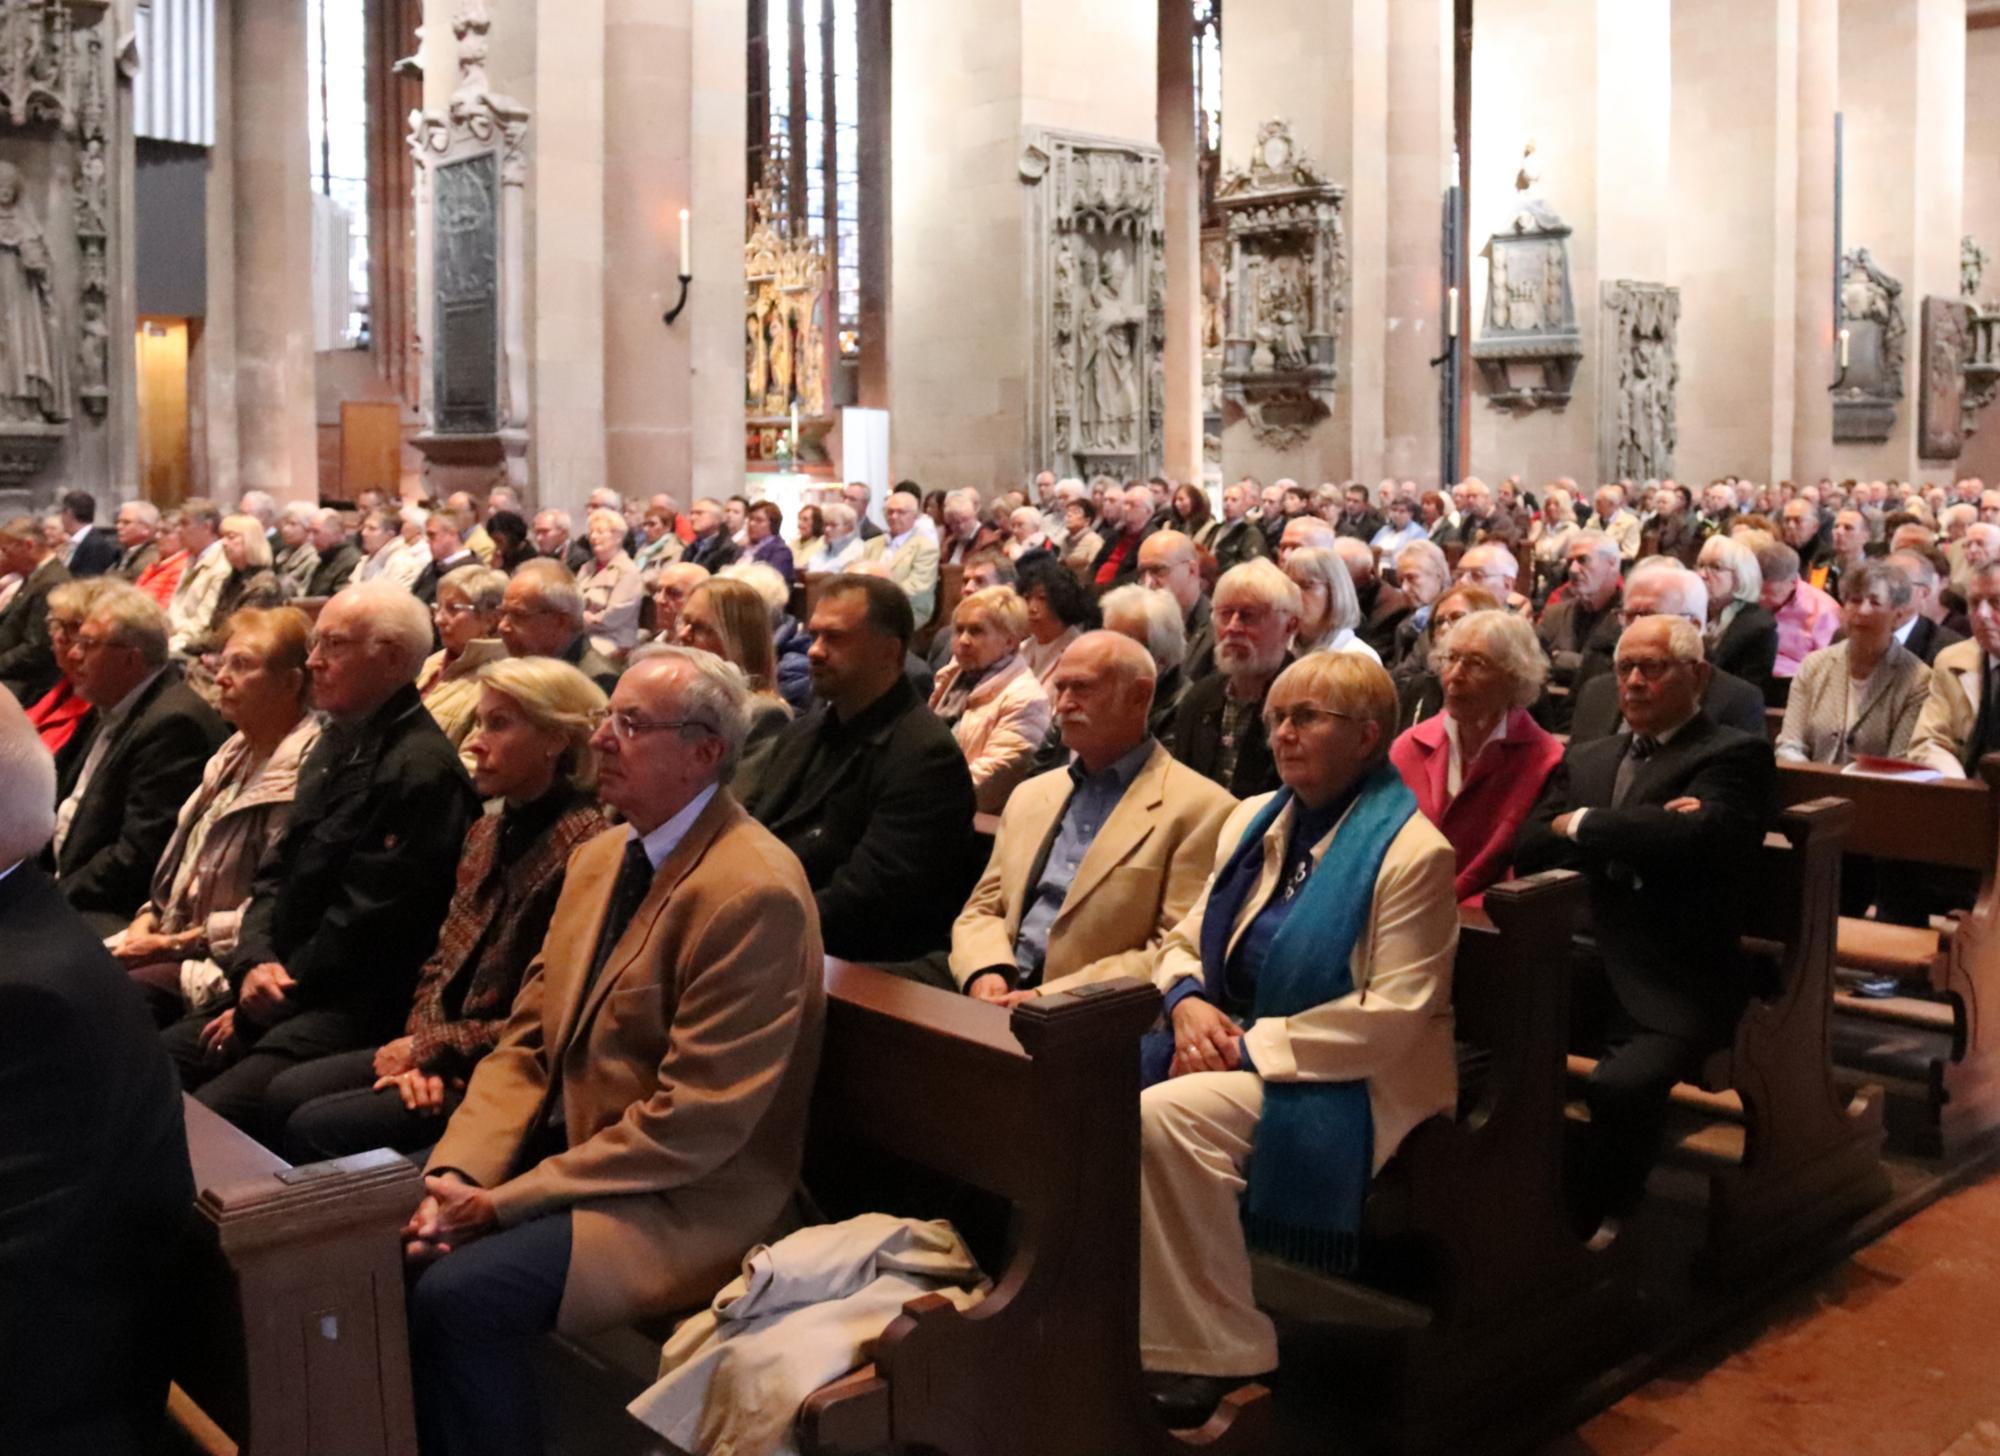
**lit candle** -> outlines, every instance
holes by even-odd
[[[691,254],[691,239],[690,216],[688,209],[682,208],[679,215],[680,231],[680,275],[686,277],[692,277]]]
[[[1839,364],[1842,369],[1849,367],[1849,353],[1850,331],[1843,327],[1838,333],[1839,347]]]
[[[1460,292],[1456,286],[1448,289],[1448,304],[1447,327],[1448,337],[1454,338],[1458,337],[1459,327],[1458,313]]]
[[[799,445],[799,408],[798,403],[795,399],[791,405],[791,452],[795,461],[798,457]]]

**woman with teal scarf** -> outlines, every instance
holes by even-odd
[[[1457,1102],[1450,981],[1458,933],[1454,854],[1386,758],[1397,727],[1397,692],[1380,664],[1356,654],[1316,652],[1291,665],[1275,681],[1265,701],[1266,726],[1283,789],[1242,803],[1220,832],[1216,870],[1202,899],[1164,942],[1156,971],[1172,1030],[1142,1093],[1142,1356],[1160,1412],[1171,1427],[1201,1425],[1227,1392],[1277,1365],[1275,1328],[1253,1303],[1249,1254],[1253,1248],[1329,1272],[1353,1267],[1368,1184],[1413,1127]]]

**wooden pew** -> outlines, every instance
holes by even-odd
[[[1588,1254],[1570,1229],[1563,1188],[1565,1078],[1572,927],[1585,890],[1580,876],[1558,870],[1489,889],[1482,910],[1463,914],[1452,995],[1463,1059],[1471,1063],[1456,1117],[1433,1119],[1414,1130],[1374,1183],[1367,1206],[1361,1269],[1354,1280],[1334,1279],[1261,1254],[1252,1258],[1257,1301],[1278,1321],[1287,1351],[1281,1382],[1324,1352],[1326,1376],[1380,1436],[1407,1450],[1458,1450],[1477,1432],[1518,1415],[1522,1405],[1614,1360],[1620,1351],[1604,1320],[1622,1297],[1603,1260]]]
[[[1698,1083],[1676,1088],[1674,1105],[1697,1119],[1696,1129],[1670,1142],[1668,1156],[1709,1173],[1706,1240],[1696,1273],[1717,1281],[1758,1269],[1817,1235],[1844,1226],[1888,1197],[1891,1189],[1880,1159],[1884,1136],[1882,1089],[1870,1083],[1846,1094],[1834,1082],[1831,1041],[1839,867],[1853,810],[1840,800],[1822,797],[1786,807],[1763,849],[1745,949],[1765,969],[1767,984],[1745,1011],[1732,1046],[1709,1059]],[[1572,1055],[1572,1074],[1586,1076],[1595,1061]]]
[[[1780,794],[1787,804],[1818,796],[1836,797],[1854,806],[1846,849],[1888,861],[1977,873],[1978,895],[1949,933],[1849,917],[1839,920],[1837,960],[1840,967],[1896,977],[1906,986],[1903,996],[1877,1000],[1836,992],[1838,1055],[1844,1063],[1890,1087],[1889,1126],[1896,1143],[1928,1156],[1957,1148],[2000,1125],[2000,901],[1996,900],[1995,865],[2000,856],[2000,756],[1990,756],[1980,765],[1981,780],[1919,783],[1845,773],[1825,765],[1780,765]]]
[[[197,1195],[185,1237],[183,1323],[163,1335],[172,1342],[174,1381],[249,1456],[293,1456],[323,1452],[352,1456],[416,1456],[416,1437],[409,1379],[400,1229],[423,1194],[418,1170],[398,1154],[383,1150],[295,1169],[191,1098],[183,1102]]]
[[[920,623],[911,648],[919,656],[925,656],[938,631],[948,630],[963,590],[963,566],[955,563],[940,566],[933,614],[927,622]]]

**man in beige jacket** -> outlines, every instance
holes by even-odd
[[[1118,976],[1150,977],[1153,951],[1199,896],[1211,870],[1218,829],[1236,801],[1224,790],[1177,761],[1147,731],[1156,670],[1145,648],[1120,634],[1100,630],[1080,637],[1064,653],[1049,681],[1064,743],[1076,756],[1072,764],[1020,784],[1006,804],[989,864],[953,928],[950,967],[957,984],[971,995],[1004,1003]]]
[[[534,1346],[547,1330],[588,1331],[701,1305],[734,1274],[747,1248],[781,1234],[798,1173],[823,1021],[822,948],[814,899],[797,859],[741,809],[726,787],[748,729],[748,692],[739,671],[703,651],[649,648],[621,678],[596,737],[602,797],[629,821],[576,850],[541,953],[529,968],[499,1046],[480,1062],[427,1167],[427,1195],[405,1231],[410,1259],[431,1262],[411,1292],[410,1326],[421,1445],[427,1456],[542,1452],[533,1367]]]
[[[1951,778],[1970,777],[1983,754],[2000,751],[2000,683],[1994,682],[1994,664],[2000,661],[2000,561],[1976,568],[1967,585],[1968,613],[1973,629],[1973,640],[1956,643],[1937,652],[1928,693],[1910,744],[1908,757]]]

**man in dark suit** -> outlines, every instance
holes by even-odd
[[[902,670],[915,623],[906,593],[887,578],[846,574],[826,584],[811,614],[809,660],[818,706],[782,730],[743,791],[744,806],[798,856],[814,889],[827,953],[861,961],[912,961],[948,946],[951,925],[982,866],[973,831],[974,799],[969,770],[955,739],[912,689]]]
[[[1891,552],[1887,560],[1909,576],[1912,587],[1911,601],[1901,609],[1897,635],[1903,646],[1928,666],[1932,665],[1941,650],[1965,639],[1963,634],[1946,625],[1940,599],[1941,577],[1936,565],[1925,553],[1914,549]]]
[[[61,498],[60,515],[62,526],[71,539],[63,561],[73,578],[102,575],[119,561],[120,549],[116,534],[111,528],[94,525],[97,503],[90,493],[78,490],[65,493]]]
[[[1271,561],[1261,558],[1230,570],[1216,583],[1211,618],[1216,632],[1215,673],[1189,687],[1181,701],[1167,746],[1175,757],[1239,798],[1276,790],[1280,785],[1261,715],[1269,686],[1289,660],[1289,645],[1303,609],[1297,587]]]
[[[10,518],[0,529],[0,575],[18,574],[24,579],[5,609],[0,611],[0,688],[10,689],[23,705],[33,705],[53,687],[59,674],[51,646],[47,624],[48,593],[71,577],[69,572],[42,537],[39,524],[30,516]]]
[[[369,582],[340,592],[321,610],[309,663],[314,705],[329,722],[301,769],[288,831],[257,874],[235,952],[223,964],[237,999],[219,1015],[196,1014],[161,1034],[186,1086],[215,1111],[268,1142],[277,1131],[263,1126],[263,1093],[273,1078],[298,1062],[387,1041],[403,1027],[419,968],[431,951],[454,885],[458,856],[479,802],[455,750],[419,699],[413,682],[431,646],[430,613],[394,582]]]
[[[865,482],[851,481],[842,487],[843,499],[854,512],[858,523],[857,530],[863,542],[875,539],[883,534],[883,528],[869,516],[869,507],[872,496],[871,488]]]
[[[54,830],[55,768],[21,709],[0,692],[0,1291],[0,1450],[48,1456],[139,1456],[159,1430],[167,1392],[162,1339],[179,1225],[194,1197],[177,1086],[141,1003],[124,972],[33,863]]]
[[[1621,602],[1606,624],[1614,630],[1607,640],[1615,647],[1616,634],[1643,617],[1657,614],[1682,618],[1703,631],[1707,622],[1708,588],[1700,574],[1664,561],[1635,569],[1626,581]],[[1616,731],[1618,724],[1618,690],[1607,674],[1609,653],[1587,659],[1569,702],[1568,727],[1574,742]],[[1733,675],[1711,667],[1705,710],[1710,720],[1754,733],[1763,733],[1763,695],[1760,689]],[[1536,706],[1537,719],[1553,729],[1545,699]]]
[[[134,582],[158,561],[160,555],[156,542],[161,516],[158,507],[147,501],[129,501],[120,506],[114,518],[114,529],[119,550],[116,559],[108,571],[128,582]]]
[[[1249,514],[1258,504],[1258,489],[1254,478],[1248,477],[1224,489],[1222,499],[1222,519],[1208,547],[1216,562],[1219,575],[1246,561],[1269,555],[1271,548],[1263,532]]]
[[[618,680],[620,667],[591,647],[585,630],[583,601],[572,574],[558,561],[539,557],[522,563],[514,572],[506,587],[496,631],[512,657],[547,656],[569,662],[609,694]]]
[[[450,512],[437,512],[430,516],[425,527],[430,557],[411,589],[414,595],[427,605],[435,605],[438,582],[446,575],[461,566],[477,564],[477,556],[465,545],[457,519]]]
[[[314,516],[311,541],[320,558],[310,579],[306,595],[312,598],[326,599],[349,585],[361,560],[361,552],[348,536],[343,518],[337,510],[326,508]]]
[[[683,560],[706,567],[711,573],[716,573],[737,560],[740,549],[724,526],[722,505],[709,497],[693,501],[687,516],[695,535],[685,549]]]
[[[179,666],[168,661],[168,621],[156,601],[136,588],[118,585],[97,598],[68,644],[66,668],[80,696],[93,705],[99,726],[59,805],[51,864],[64,897],[104,935],[124,927],[145,902],[160,855],[172,835],[181,805],[199,784],[208,759],[229,734],[220,717],[182,680]]]
[[[1751,991],[1740,949],[1761,835],[1776,809],[1776,765],[1768,740],[1714,724],[1699,711],[1709,675],[1699,629],[1685,620],[1651,615],[1628,627],[1617,643],[1614,671],[1628,733],[1571,746],[1515,842],[1515,866],[1522,874],[1563,867],[1583,872],[1589,883],[1588,912],[1609,989],[1603,1053],[1586,1089],[1591,1118],[1584,1174],[1576,1191],[1579,1226],[1606,1240],[1641,1198],[1660,1140],[1672,1085],[1696,1073],[1705,1057],[1728,1044]]]

